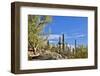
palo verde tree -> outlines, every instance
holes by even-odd
[[[47,24],[50,22],[51,22],[52,19],[51,16],[47,16],[33,15],[29,15],[28,18],[28,46],[32,48],[33,50],[36,49],[43,47],[44,43],[45,45],[45,40],[41,34],[42,33],[44,32],[42,32],[46,25]]]

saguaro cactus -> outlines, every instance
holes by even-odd
[[[77,46],[77,41],[75,39],[75,48],[74,52],[75,50],[74,54],[77,53],[77,48],[76,44]]]
[[[49,40],[47,40],[47,45],[49,48]]]
[[[64,45],[65,47],[64,42],[64,34],[62,34],[62,48],[64,52]]]
[[[59,49],[59,53],[61,50],[61,37],[59,37],[59,43],[58,41]]]

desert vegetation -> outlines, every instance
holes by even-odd
[[[70,44],[69,46],[67,42],[66,44],[65,41],[64,33],[60,34],[62,35],[60,36],[59,37],[58,43],[54,44],[51,44],[48,38],[52,31],[50,30],[47,31],[49,32],[44,32],[43,30],[47,25],[48,24],[51,22],[52,22],[52,16],[47,16],[33,15],[29,15],[28,18],[28,60],[51,60],[66,59],[72,59],[83,58],[87,58],[88,56],[88,47],[83,45],[77,45],[77,40],[74,40],[74,45],[72,46],[74,46],[73,48]]]

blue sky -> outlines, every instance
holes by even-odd
[[[53,42],[57,43],[58,41],[59,35],[60,37],[63,33],[65,36],[65,43],[67,43],[73,45],[75,40],[77,40],[77,44],[81,45],[79,44],[87,45],[88,39],[88,18],[86,17],[81,17],[67,16],[52,16],[52,22],[48,23],[44,29],[44,32],[47,33],[48,33],[49,30],[51,30],[51,35],[50,33],[49,39],[52,43]]]

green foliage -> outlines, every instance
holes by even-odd
[[[41,16],[35,15],[37,16],[33,15],[29,15],[28,18],[28,39],[29,45],[28,43],[29,47],[34,48],[39,48],[43,47],[44,43],[45,44],[43,36],[40,35],[42,32],[47,23],[51,22],[51,20],[52,20],[50,16]]]
[[[80,45],[80,46],[76,48],[76,52],[74,56],[74,58],[87,58],[88,56],[88,51],[87,47],[83,46],[85,45]]]

